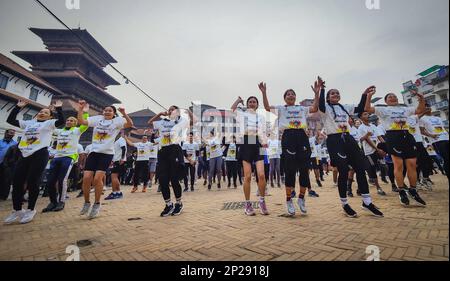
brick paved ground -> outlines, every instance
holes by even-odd
[[[69,256],[65,252],[67,246],[86,239],[93,240],[93,245],[81,248],[81,260],[171,260],[215,260],[240,261],[255,260],[268,261],[299,260],[325,261],[363,260],[367,257],[365,250],[368,245],[377,245],[381,250],[381,260],[448,260],[449,250],[449,192],[446,177],[434,176],[436,186],[434,192],[422,192],[424,199],[430,204],[425,208],[412,206],[406,209],[399,204],[397,196],[388,191],[388,197],[380,197],[372,190],[376,205],[385,213],[385,218],[375,218],[361,211],[359,198],[350,199],[351,204],[361,215],[356,219],[345,218],[342,213],[336,190],[328,179],[323,188],[317,188],[321,198],[308,198],[309,215],[292,218],[281,217],[285,211],[283,189],[270,189],[271,196],[267,198],[270,216],[245,217],[242,210],[221,210],[225,202],[243,201],[242,189],[207,192],[203,186],[197,185],[198,192],[184,194],[185,211],[180,217],[160,218],[159,214],[163,206],[161,196],[155,192],[130,194],[130,187],[125,188],[125,199],[112,202],[106,202],[99,218],[89,221],[77,215],[82,205],[81,199],[70,199],[63,213],[38,214],[34,222],[27,225],[0,225],[0,260],[64,260]],[[10,212],[11,202],[0,202],[0,216],[2,220]],[[47,199],[39,198],[38,205],[39,211],[47,205]],[[139,220],[128,220],[131,218],[142,218]],[[391,187],[385,186],[387,192]]]

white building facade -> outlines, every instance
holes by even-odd
[[[417,82],[409,81],[403,84],[404,90],[402,94],[405,104],[411,106],[417,106],[418,103],[417,98],[412,96],[409,90],[412,88],[417,88],[421,94],[423,93],[427,103],[432,107],[432,115],[442,118],[448,131],[449,128],[449,109],[448,105],[449,97],[449,66],[435,66],[426,70],[418,75],[420,77],[415,81]]]
[[[61,95],[62,93],[57,89],[43,80],[36,76],[7,57],[0,53],[0,139],[2,139],[6,130],[11,128],[16,130],[16,139],[20,136],[21,130],[6,123],[6,121],[11,111],[20,99],[28,101],[29,105],[18,114],[18,119],[27,120],[31,119],[43,108],[47,107],[51,104],[52,98],[56,95]]]

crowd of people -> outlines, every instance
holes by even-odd
[[[113,190],[104,200],[118,200],[124,197],[120,185],[132,185],[131,193],[146,192],[155,184],[165,203],[161,217],[181,215],[184,207],[182,198],[183,192],[194,192],[202,184],[208,190],[242,186],[245,200],[245,215],[252,216],[257,215],[251,200],[251,181],[256,180],[259,213],[269,215],[266,199],[270,188],[285,186],[287,215],[294,216],[296,212],[295,200],[301,214],[307,214],[306,197],[319,197],[310,180],[313,175],[317,187],[322,187],[325,175],[332,173],[344,214],[350,217],[357,217],[357,213],[349,204],[348,197],[354,197],[353,186],[356,176],[357,194],[362,200],[361,207],[376,217],[383,217],[383,213],[374,203],[368,186],[375,186],[378,196],[387,196],[379,182],[391,183],[393,193],[398,194],[401,205],[411,205],[410,199],[424,207],[427,202],[418,194],[421,189],[432,190],[433,183],[430,176],[436,173],[435,166],[448,177],[449,160],[448,156],[449,136],[440,118],[432,115],[431,110],[420,93],[412,90],[418,101],[418,106],[414,108],[400,104],[396,95],[391,93],[384,97],[385,104],[375,106],[371,103],[376,91],[376,86],[366,88],[358,105],[341,105],[341,93],[336,89],[326,90],[325,82],[319,77],[312,87],[315,102],[310,106],[298,105],[296,92],[290,88],[283,94],[283,105],[272,105],[269,101],[266,84],[259,83],[263,107],[256,96],[248,97],[245,102],[240,96],[231,106],[240,130],[236,133],[224,136],[220,129],[202,132],[205,137],[198,137],[193,131],[194,124],[199,124],[197,119],[189,110],[187,118],[182,116],[180,108],[172,105],[168,111],[159,113],[147,122],[151,129],[138,141],[129,135],[134,123],[122,107],[106,106],[100,116],[89,116],[89,105],[84,101],[79,101],[78,114],[65,119],[62,113],[62,102],[57,101],[48,108],[42,109],[31,121],[20,120],[16,117],[28,104],[20,100],[8,116],[7,123],[23,130],[19,143],[14,141],[15,129],[8,129],[0,143],[0,200],[8,200],[12,184],[13,211],[5,220],[6,224],[31,222],[36,214],[36,204],[41,190],[50,201],[43,213],[64,211],[68,190],[81,189],[79,196],[85,199],[79,215],[92,219],[100,215],[101,199],[108,184]],[[324,129],[315,131],[309,128],[307,119],[312,114],[319,115]],[[80,144],[80,138],[89,128],[93,128],[92,143],[84,148]],[[265,115],[261,113],[261,108],[277,117],[272,129],[268,130]],[[91,189],[94,193],[94,201],[91,201]],[[29,205],[23,210],[24,202]]]

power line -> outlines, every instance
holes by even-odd
[[[71,32],[74,36],[78,38],[82,44],[84,44],[87,48],[104,61],[104,63],[108,65],[115,71],[124,78],[126,82],[128,85],[128,83],[132,85],[143,94],[151,100],[156,104],[165,110],[167,110],[167,108],[162,105],[157,101],[154,99],[145,91],[139,86],[131,80],[114,66],[105,59],[102,54],[100,54],[92,47],[72,29],[67,25],[56,15],[44,4],[39,0],[35,0],[35,1],[54,18],[62,25]]]

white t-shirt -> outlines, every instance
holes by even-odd
[[[80,128],[74,127],[69,130],[61,129],[56,129],[57,138],[57,142],[56,153],[55,158],[68,157],[73,156],[77,154],[79,140],[82,133]]]
[[[43,122],[39,122],[33,119],[33,120],[24,121],[22,120],[19,121],[20,128],[24,130],[21,140],[18,147],[22,153],[22,157],[26,158],[30,156],[37,151],[46,147],[49,147],[51,143],[53,131],[56,129],[55,125],[56,121],[55,119],[49,120]]]
[[[309,157],[313,158],[317,158],[318,156],[316,144],[316,137],[311,137],[310,136],[309,141],[311,152],[311,156]]]
[[[385,107],[375,107],[375,114],[379,117],[384,128],[388,131],[400,131],[409,129],[407,122],[408,117],[415,114],[416,109],[412,107],[394,106],[389,106]]]
[[[429,133],[438,135],[438,138],[434,139],[435,138],[430,138],[430,142],[435,143],[441,141],[448,141],[449,139],[449,135],[445,128],[442,120],[440,117],[432,116],[423,116],[421,119],[421,124]]]
[[[340,133],[349,133],[351,127],[348,121],[350,117],[349,114],[352,115],[354,114],[355,106],[353,105],[342,105],[348,113],[348,114],[338,105],[330,106],[327,102],[326,107],[326,112],[324,113],[320,111],[321,118],[324,125],[325,130],[328,135]],[[332,111],[334,106],[334,112]],[[336,117],[334,114],[335,111]]]
[[[243,135],[256,136],[260,137],[260,141],[264,139],[265,137],[266,122],[264,117],[258,113],[247,111],[243,111],[239,109],[236,110],[237,116],[237,121],[239,125],[240,131]]]
[[[268,153],[269,159],[277,159],[281,157],[281,145],[279,140],[275,139],[269,139],[268,142]]]
[[[74,163],[78,163],[79,159],[79,155],[84,154],[85,154],[85,152],[82,145],[81,144],[77,144],[77,154],[78,154],[76,158],[75,160],[74,158]]]
[[[157,159],[159,147],[158,143],[154,142],[156,143],[152,143],[152,145],[150,149],[149,158],[152,159]]]
[[[207,145],[205,151],[206,149],[206,160],[209,161],[211,157],[210,156],[210,149],[209,145]]]
[[[408,129],[410,134],[413,135],[416,142],[423,142],[423,137],[420,130],[420,123],[419,119],[417,115],[412,115],[407,118],[407,123],[409,127],[409,129]]]
[[[159,131],[161,139],[159,143],[161,148],[167,146],[174,144],[179,144],[181,143],[184,130],[188,127],[189,123],[187,119],[181,117],[177,120],[165,119],[158,121],[153,122],[153,127]]]
[[[93,145],[91,144],[87,146],[86,146],[85,150],[85,154],[89,155],[92,151],[92,149]]]
[[[121,117],[117,117],[110,120],[106,120],[103,116],[99,115],[99,116],[90,117],[87,119],[89,127],[94,127],[92,142],[92,152],[101,153],[103,154],[114,155],[114,145],[115,139],[120,132],[126,123],[125,118]]]
[[[115,141],[114,146],[114,153],[113,162],[117,162],[121,160],[126,161],[126,157],[127,145],[126,140],[122,137],[121,137]],[[122,147],[125,147],[125,154],[124,159],[122,159]]]
[[[196,161],[197,157],[196,158],[196,153],[199,149],[199,145],[197,143],[193,142],[194,143],[184,142],[181,150],[186,151],[187,156],[191,157],[191,159],[192,161]],[[188,159],[185,157],[184,156],[184,161],[185,163],[189,163]]]
[[[226,157],[226,161],[237,161],[236,154],[237,156],[237,145],[234,143],[230,143],[232,144],[229,144]]]
[[[384,136],[386,135],[386,131],[384,127],[382,126],[384,125],[379,124],[378,126],[377,124],[378,135],[380,136]]]
[[[356,126],[351,126],[350,130],[350,134],[356,141],[357,142],[359,143],[360,142],[360,138],[358,128],[354,127]]]
[[[153,145],[151,142],[142,143],[144,142],[133,143],[133,147],[135,147],[137,152],[137,156],[136,161],[148,161],[150,157],[150,150]]]
[[[432,144],[426,141],[425,142],[424,141],[425,145],[427,151],[430,157],[431,156],[437,156],[437,154]]]
[[[367,125],[363,124],[362,123],[358,129],[358,131],[360,138],[361,138],[365,136],[370,132],[371,134],[370,139],[376,146],[377,144],[378,138],[378,131],[376,126],[372,124]],[[364,140],[360,141],[362,142],[363,150],[366,156],[373,154],[376,150],[376,149],[372,147]]]
[[[208,141],[209,150],[210,154],[210,158],[213,158],[222,157],[223,153],[223,151],[221,147],[221,142],[220,142],[216,139],[212,139]]]
[[[278,117],[279,131],[283,131],[287,129],[302,129],[306,130],[308,126],[307,125],[307,117],[310,112],[310,108],[299,105],[292,106],[276,106],[275,108],[277,111]]]

